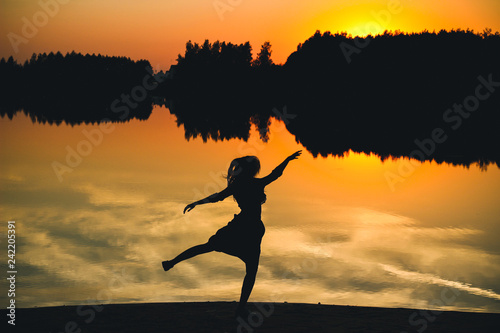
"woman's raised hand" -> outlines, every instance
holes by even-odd
[[[300,150],[287,157],[288,162],[289,161],[296,159],[301,155],[302,151],[303,150]]]
[[[187,210],[187,212],[188,212],[192,210],[196,205],[195,203],[190,203],[192,204],[187,205],[184,209],[183,213],[185,214]]]

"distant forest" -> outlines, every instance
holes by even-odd
[[[8,88],[0,104],[1,115],[12,116],[21,109],[37,121],[77,123],[107,119],[122,121],[132,118],[147,119],[154,104],[165,104],[185,129],[187,139],[200,137],[204,140],[247,139],[252,125],[256,125],[263,140],[267,140],[270,121],[274,118],[283,120],[288,130],[315,156],[343,155],[348,151],[373,153],[383,158],[404,156],[418,159],[466,165],[476,162],[483,166],[493,163],[500,164],[500,34],[486,28],[482,33],[464,30],[413,33],[389,32],[379,35],[360,38],[343,33],[318,32],[296,48],[283,65],[273,64],[271,44],[266,41],[254,58],[250,43],[237,44],[206,41],[202,44],[187,42],[184,54],[179,54],[177,62],[168,73],[152,73],[151,65],[145,60],[136,62],[123,58],[70,54],[35,55],[22,66],[10,58],[0,62],[1,79]]]

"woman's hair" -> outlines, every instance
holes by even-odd
[[[232,184],[236,179],[253,178],[258,174],[260,170],[260,163],[259,159],[255,156],[244,156],[246,157],[237,158],[232,161],[228,169],[228,173],[226,177],[227,179],[228,185]]]

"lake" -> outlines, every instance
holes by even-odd
[[[155,107],[149,120],[96,125],[52,125],[33,123],[28,116],[18,114],[12,121],[2,117],[0,124],[0,203],[2,244],[6,253],[7,220],[16,220],[16,303],[18,307],[143,302],[228,301],[238,300],[245,267],[239,259],[214,252],[183,262],[167,273],[162,270],[161,261],[172,258],[188,247],[204,242],[239,211],[232,197],[216,204],[199,206],[185,215],[181,212],[187,204],[224,188],[224,175],[231,160],[242,155],[257,155],[261,161],[261,176],[265,176],[288,155],[302,148],[281,122],[272,121],[268,142],[262,142],[255,127],[247,143],[237,139],[204,142],[200,139],[185,140],[184,128],[177,126],[175,117],[164,107]],[[263,206],[262,219],[266,227],[258,276],[250,301],[294,302],[387,307],[423,308],[500,313],[500,169],[492,164],[485,171],[475,164],[467,167],[403,159],[390,159],[382,162],[377,156],[351,153],[344,157],[315,158],[305,150],[300,159],[291,162],[280,179],[266,188],[267,201]],[[6,293],[1,294],[2,303],[7,301]],[[2,270],[7,271],[5,255]]]

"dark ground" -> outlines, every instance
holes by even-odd
[[[500,332],[500,314],[453,312],[434,313],[427,310],[398,309],[286,303],[268,303],[252,304],[251,310],[255,312],[246,323],[233,319],[233,313],[236,306],[236,302],[207,302],[201,303],[113,304],[101,306],[87,306],[83,307],[71,306],[22,309],[16,309],[16,332],[51,332],[55,333],[102,332],[230,332],[290,333],[299,332],[386,332],[409,333],[461,332],[474,333]],[[2,309],[0,313],[5,325],[7,321],[6,310]]]

